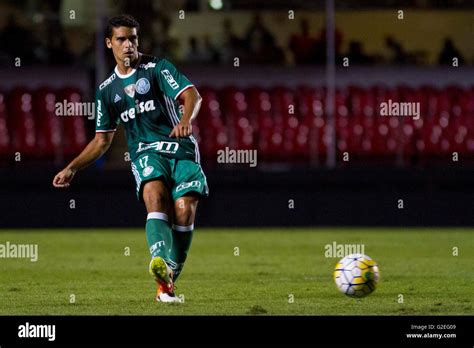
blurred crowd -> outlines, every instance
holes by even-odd
[[[66,34],[66,30],[62,25],[58,17],[58,12],[59,8],[54,6],[54,2],[44,2],[40,11],[29,18],[18,14],[18,12],[13,12],[6,15],[0,26],[0,38],[3,44],[0,48],[0,65],[11,65],[17,57],[21,59],[21,65],[80,65],[92,67],[94,60],[95,37],[92,35],[85,40],[86,44],[81,47],[74,47],[74,41],[69,39]]]
[[[191,63],[229,63],[234,57],[238,57],[245,62],[256,64],[321,65],[326,63],[326,29],[324,28],[316,35],[311,35],[309,22],[304,19],[300,21],[300,31],[292,34],[285,48],[279,47],[276,42],[275,36],[263,22],[261,16],[257,14],[244,35],[240,37],[233,31],[231,19],[225,19],[222,24],[222,34],[220,40],[213,44],[208,35],[202,38],[194,37],[189,38],[187,54],[184,61]],[[357,41],[349,41],[347,50],[343,52],[344,34],[337,28],[335,34],[335,52],[337,61],[342,62],[343,58],[348,57],[350,64],[362,65],[377,64],[402,65],[421,65],[426,64],[426,54],[422,51],[409,51],[404,48],[402,43],[390,35],[386,37],[384,43],[386,50],[390,52],[389,56],[378,54],[366,54],[363,42]],[[437,64],[443,65],[447,64],[452,65],[453,57],[457,57],[459,65],[465,63],[465,59],[455,46],[451,38],[446,37],[437,58]]]
[[[321,65],[326,63],[326,31],[324,27],[318,34],[311,34],[309,22],[303,19],[299,24],[299,30],[291,34],[289,40],[283,47],[277,43],[275,35],[264,22],[260,14],[255,14],[250,24],[242,36],[236,35],[231,17],[223,20],[219,29],[213,29],[213,35],[191,36],[184,42],[178,40],[171,35],[172,23],[171,19],[164,15],[148,18],[140,18],[142,25],[140,43],[141,51],[158,56],[163,56],[189,64],[230,64],[237,56],[242,64]],[[95,35],[88,32],[87,44],[78,50],[74,41],[67,38],[65,28],[61,25],[57,15],[57,9],[45,7],[40,16],[34,17],[30,26],[21,23],[15,15],[9,15],[0,31],[0,39],[2,43],[0,50],[0,64],[10,64],[17,57],[21,57],[23,64],[74,65],[79,65],[94,68]],[[409,51],[404,47],[402,42],[391,35],[387,36],[381,46],[385,49],[385,54],[369,54],[365,52],[364,43],[360,41],[350,41],[344,47],[344,33],[336,28],[335,37],[335,50],[337,61],[341,63],[346,56],[351,64],[362,65],[385,64],[408,65],[426,65],[426,53],[422,51]],[[453,63],[453,57],[458,58],[458,65],[464,64],[466,60],[455,46],[451,38],[446,37],[437,58],[437,64],[444,65]]]

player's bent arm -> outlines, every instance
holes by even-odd
[[[68,187],[76,172],[90,165],[100,158],[109,148],[113,140],[114,132],[108,132],[102,133],[98,132],[95,136],[78,156],[74,159],[60,172],[53,178],[53,186],[61,188],[65,188]]]
[[[86,147],[66,168],[69,168],[75,172],[84,168],[90,165],[100,158],[109,148],[113,140],[114,132],[97,132],[94,138]]]
[[[184,112],[182,116],[181,120],[178,125],[176,125],[170,134],[170,137],[184,137],[188,136],[192,134],[192,129],[191,122],[196,118],[201,106],[202,98],[194,86],[184,91],[179,97],[182,102],[184,106]]]
[[[184,107],[184,113],[181,119],[187,122],[192,122],[196,118],[201,106],[202,98],[195,87],[191,87],[183,92],[180,96],[180,100],[182,100]]]

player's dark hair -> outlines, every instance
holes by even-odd
[[[125,27],[132,28],[136,28],[138,33],[140,26],[140,25],[136,19],[130,15],[125,14],[121,14],[123,15],[116,16],[109,19],[106,30],[106,37],[110,39],[112,38],[113,34],[113,28],[117,28],[122,26]]]

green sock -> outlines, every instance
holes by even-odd
[[[170,257],[170,266],[173,270],[174,275],[173,278],[175,282],[180,274],[182,270],[190,248],[193,236],[194,223],[193,225],[186,226],[173,225],[173,229],[172,233],[173,239],[172,247]]]
[[[169,251],[172,245],[172,233],[171,228],[168,222],[168,218],[166,214],[158,212],[153,212],[148,214],[146,226],[146,231],[147,241],[149,248],[150,253],[152,258],[159,256],[163,258],[166,262],[169,258]]]

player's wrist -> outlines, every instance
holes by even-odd
[[[77,168],[72,166],[69,166],[65,168],[70,171],[73,175],[77,172]]]
[[[186,125],[191,125],[191,117],[184,115],[183,116],[180,121],[181,124]]]

